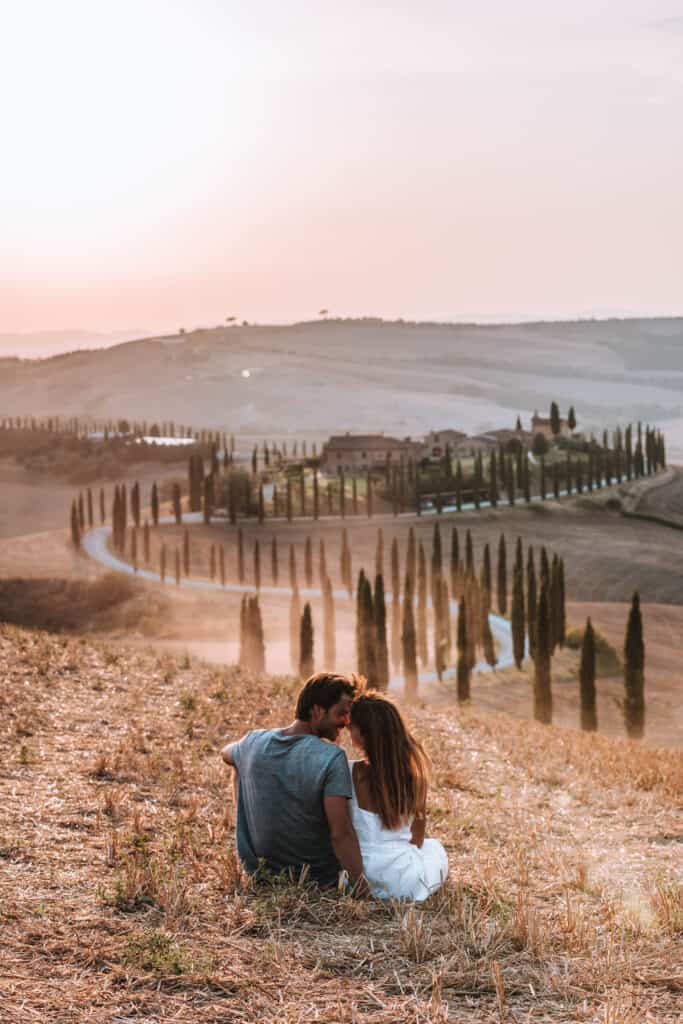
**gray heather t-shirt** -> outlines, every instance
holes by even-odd
[[[286,736],[279,730],[254,730],[246,735],[232,750],[233,761],[239,772],[239,787],[236,834],[238,854],[247,871],[253,874],[261,861],[270,872],[278,873],[293,868],[298,871],[307,863],[310,868],[309,877],[323,886],[336,884],[340,868],[333,850],[323,804],[323,796],[341,796],[351,799],[352,789],[349,766],[344,750],[313,735]]]

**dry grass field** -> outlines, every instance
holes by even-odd
[[[292,1024],[320,1021],[353,1024],[527,1022],[634,1024],[680,1022],[683,1003],[683,894],[682,849],[683,754],[513,720],[502,714],[420,706],[408,709],[413,726],[425,740],[436,766],[428,829],[447,845],[451,875],[445,890],[420,908],[316,894],[302,885],[252,890],[237,868],[227,773],[217,754],[221,743],[251,727],[288,723],[297,684],[285,677],[250,679],[237,670],[2,626],[0,644],[3,761],[0,770],[0,1003],[6,1024],[133,1021]]]

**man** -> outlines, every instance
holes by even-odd
[[[262,864],[270,873],[294,872],[298,874],[307,864],[310,878],[324,888],[337,885],[340,868],[344,869],[357,893],[365,892],[361,854],[349,810],[352,788],[349,766],[344,751],[336,745],[341,730],[349,725],[351,704],[358,688],[356,678],[320,672],[308,679],[298,697],[295,721],[285,729],[253,730],[238,741],[227,745],[222,751],[223,760],[235,769],[238,798],[236,835],[238,854],[246,870],[253,875]]]

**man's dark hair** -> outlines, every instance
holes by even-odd
[[[313,706],[318,705],[326,711],[340,700],[343,695],[354,698],[362,688],[358,679],[354,675],[346,676],[329,673],[321,672],[313,675],[307,680],[299,694],[296,707],[296,719],[303,721],[309,721]]]

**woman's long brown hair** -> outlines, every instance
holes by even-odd
[[[370,792],[383,825],[386,829],[394,829],[411,821],[414,816],[422,814],[425,808],[430,772],[430,761],[422,745],[408,730],[398,709],[390,699],[378,692],[369,691],[356,698],[351,709],[351,721],[360,731],[369,767],[369,782]]]

